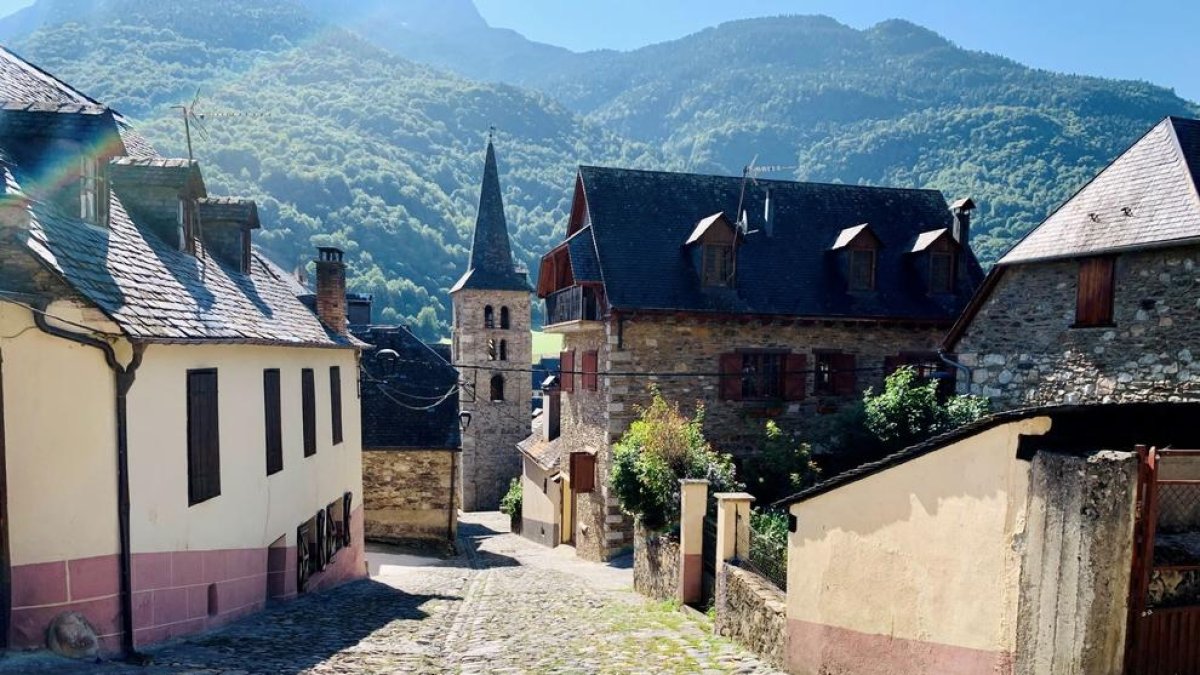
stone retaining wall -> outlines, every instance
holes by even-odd
[[[635,526],[634,543],[634,587],[637,592],[657,600],[675,600],[679,597],[680,545],[678,538],[663,534],[649,532],[639,524]]]
[[[721,635],[732,639],[777,668],[783,668],[786,654],[786,595],[778,588],[757,574],[730,564],[725,564],[717,579],[715,598],[716,618],[714,630]]]
[[[457,452],[448,450],[372,450],[363,452],[363,499],[365,515],[365,533],[368,540],[391,542],[414,540],[452,541],[457,527],[457,501],[452,492],[452,480]]]

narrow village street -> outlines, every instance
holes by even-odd
[[[460,526],[460,555],[443,561],[375,551],[369,554],[372,578],[331,593],[306,596],[218,630],[153,649],[153,664],[145,668],[116,663],[71,663],[49,655],[9,655],[0,662],[0,673],[75,674],[176,673],[232,675],[236,673],[486,673],[505,672],[598,673],[666,672],[759,673],[775,672],[729,641],[711,634],[711,623],[693,614],[684,613],[634,594],[629,564],[603,565],[578,560],[566,550],[552,551],[507,532],[507,517],[497,513],[465,513]]]

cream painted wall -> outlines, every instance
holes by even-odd
[[[1014,538],[1024,532],[1030,465],[1015,458],[1019,434],[1040,435],[1049,430],[1050,418],[1041,417],[1003,425],[790,507],[797,520],[797,531],[789,536],[788,618],[867,633],[983,650],[1012,652],[1015,648],[1021,559],[1014,549]]]
[[[11,565],[21,565],[111,554],[118,551],[114,377],[99,351],[41,333],[34,325],[31,311],[10,303],[0,302],[0,354],[3,358],[9,528]]]
[[[148,348],[129,397],[129,433],[132,498],[131,534],[135,552],[265,547],[284,534],[289,545],[294,545],[296,527],[348,490],[353,492],[355,509],[362,505],[360,408],[356,352],[342,349],[313,349],[236,345],[153,345]],[[188,507],[187,460],[186,371],[207,368],[218,369],[221,495],[194,506]],[[281,372],[284,458],[282,472],[266,476],[263,369],[278,368]],[[301,410],[301,368],[315,370],[318,451],[313,457],[303,457]],[[332,446],[329,367],[336,365],[341,369],[344,443]]]
[[[557,523],[560,516],[560,484],[549,479],[550,472],[545,471],[527,457],[523,457],[522,490],[522,517],[548,525]]]

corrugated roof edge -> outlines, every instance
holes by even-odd
[[[771,506],[784,507],[813,498],[937,451],[964,439],[1002,425],[1035,417],[1059,415],[1076,412],[1127,409],[1133,410],[1150,406],[1183,406],[1196,407],[1196,402],[1171,403],[1167,402],[1133,402],[1129,403],[1082,405],[1055,405],[1031,407],[997,413],[892,454],[874,462],[867,463],[838,475],[811,487],[774,502]]]

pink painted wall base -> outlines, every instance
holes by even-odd
[[[918,675],[937,675],[1010,674],[1014,672],[1014,657],[1011,653],[989,651],[859,632],[844,628],[788,619],[788,672],[805,674]]]

